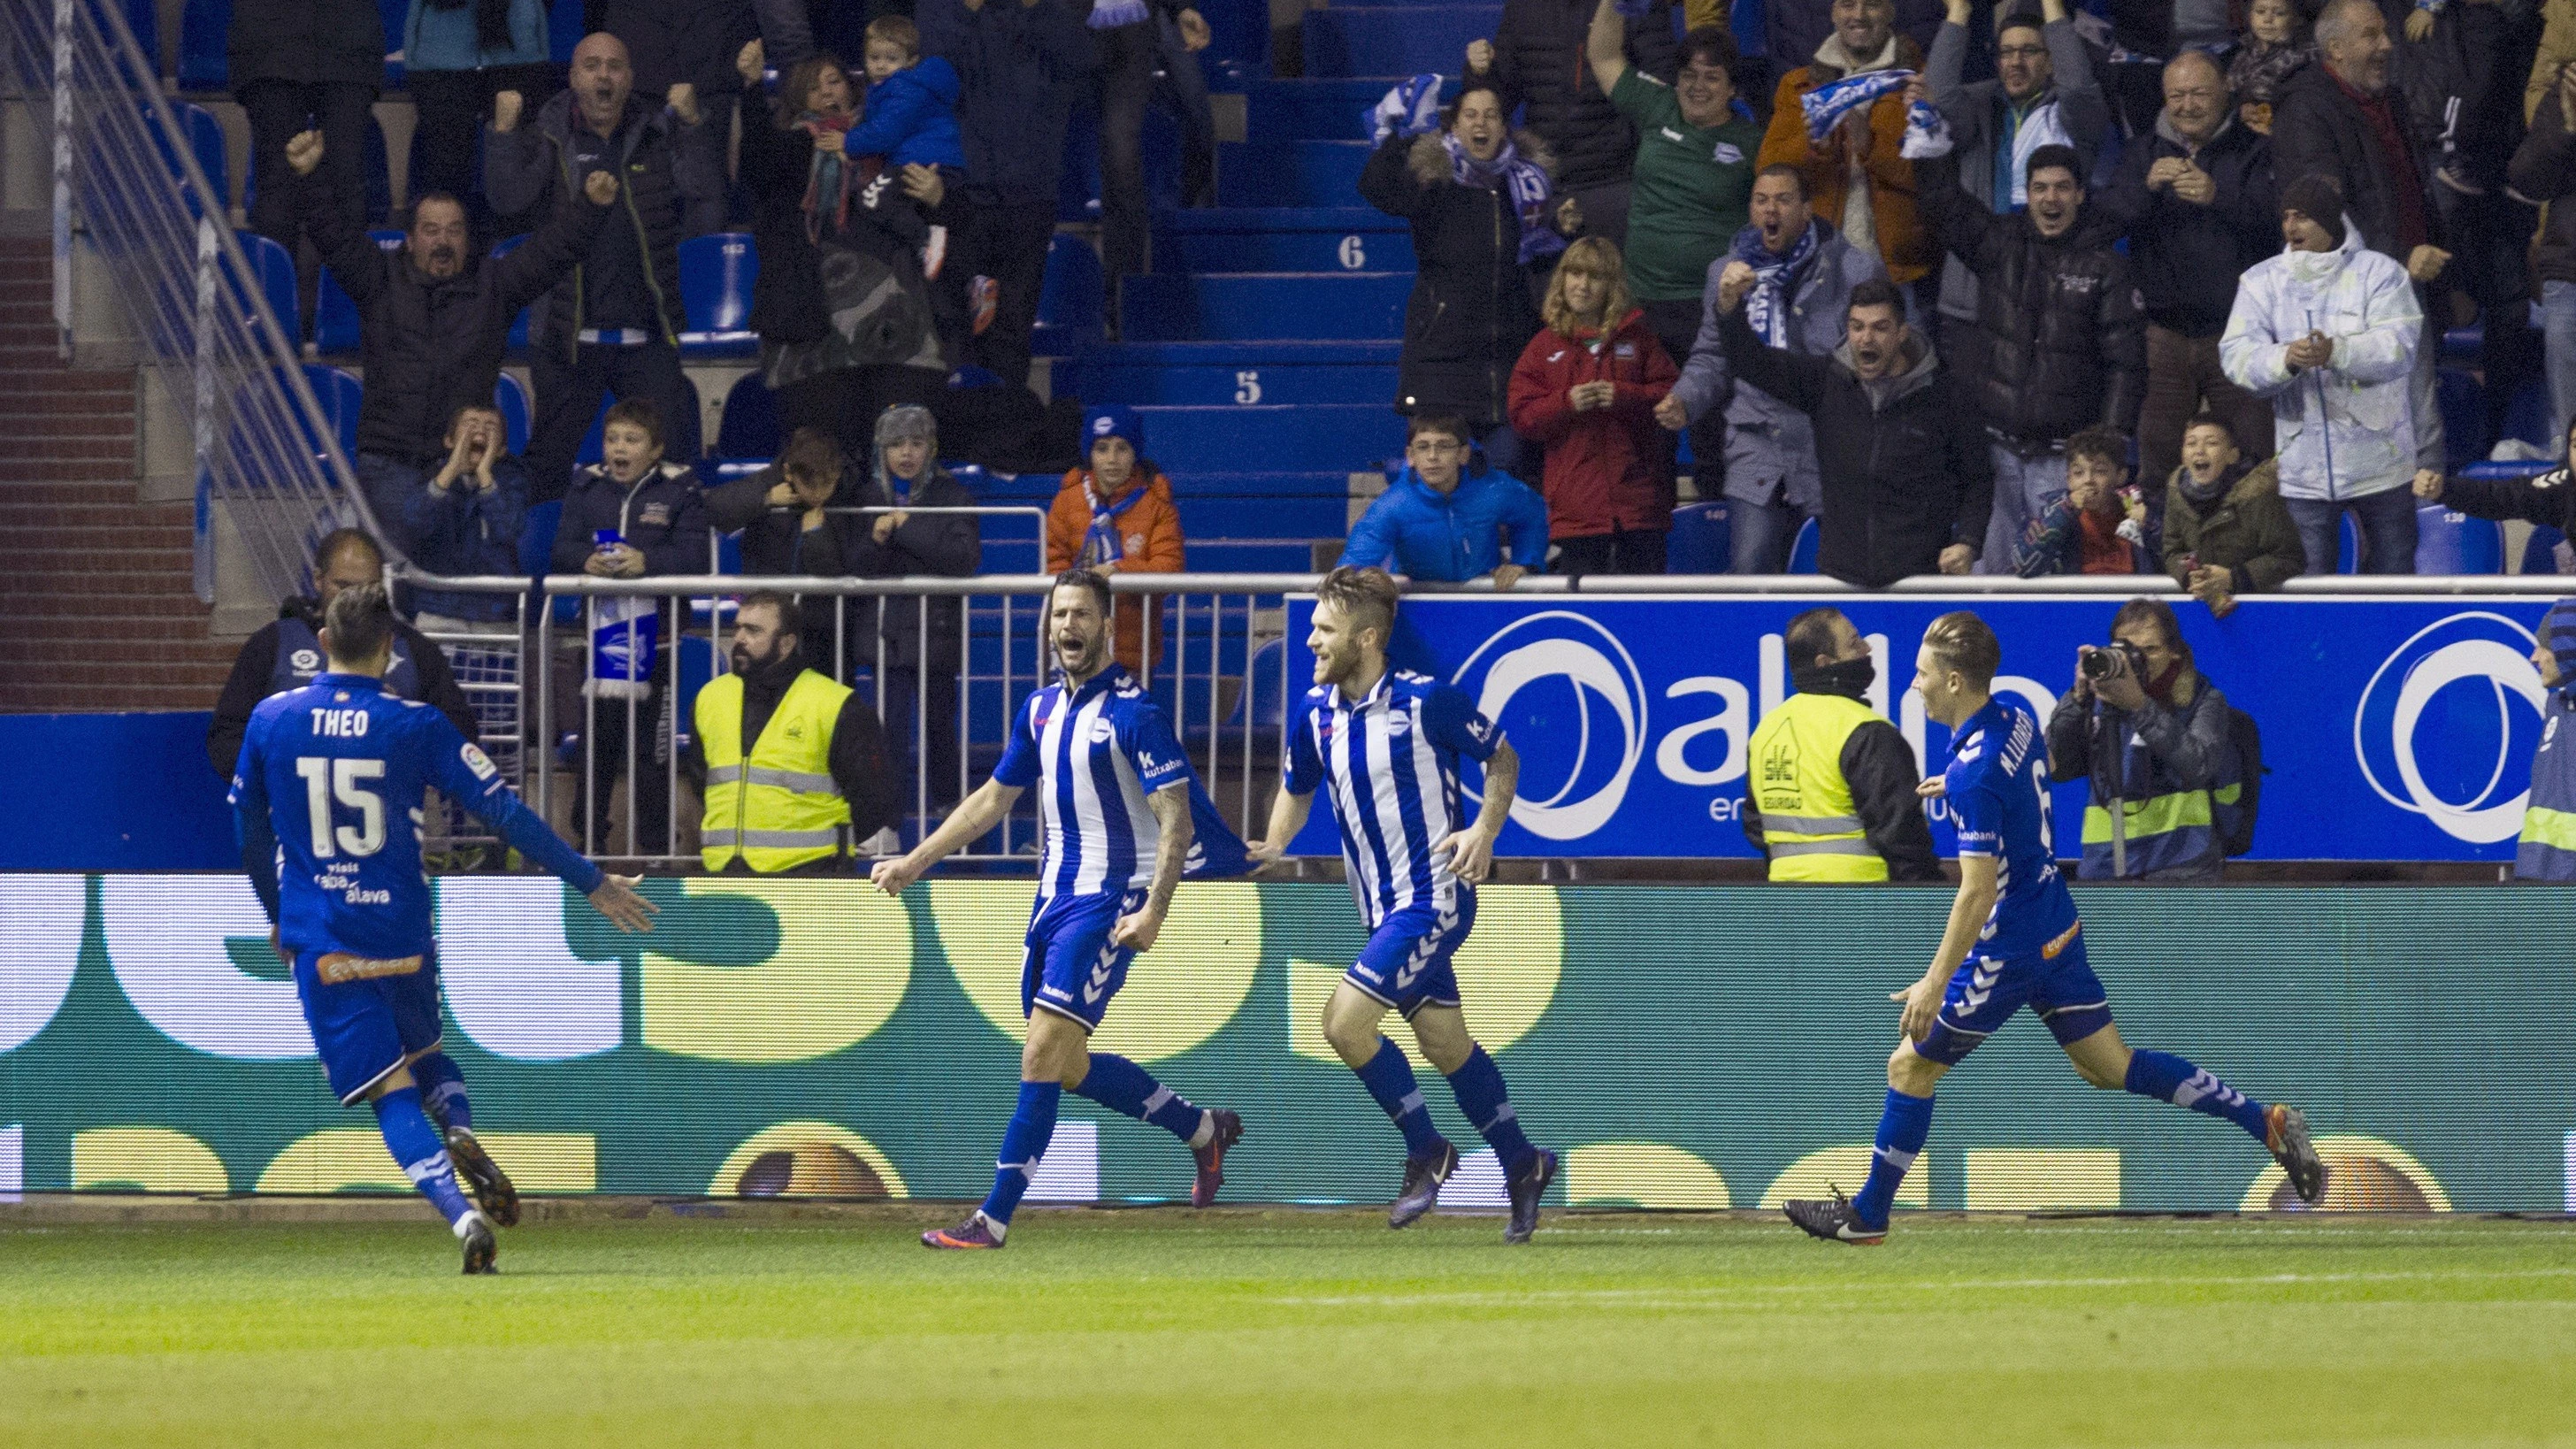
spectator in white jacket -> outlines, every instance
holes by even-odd
[[[2417,461],[2409,382],[2422,335],[2422,313],[2404,265],[2370,249],[2344,215],[2340,191],[2331,180],[2311,174],[2284,185],[2279,202],[2286,250],[2253,266],[2241,280],[2221,346],[2221,365],[2231,382],[2273,402],[2280,461],[2280,493],[2299,530],[2310,574],[2336,572],[2341,516],[2349,510],[2362,531],[2361,572],[2412,574],[2418,527],[2411,487]]]

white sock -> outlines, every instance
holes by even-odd
[[[1190,1138],[1188,1144],[1193,1150],[1203,1149],[1211,1143],[1215,1134],[1214,1113],[1203,1109],[1200,1121]]]

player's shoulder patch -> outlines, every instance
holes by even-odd
[[[427,707],[424,702],[403,698],[399,696],[387,695],[388,700],[409,709],[422,709]]]
[[[460,754],[463,761],[478,779],[488,782],[496,780],[499,768],[477,744],[469,741],[461,745]]]

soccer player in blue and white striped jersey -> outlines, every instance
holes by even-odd
[[[1518,773],[1517,755],[1460,689],[1422,675],[1389,669],[1385,652],[1399,596],[1394,581],[1380,569],[1342,567],[1322,581],[1308,643],[1316,657],[1314,686],[1296,706],[1285,745],[1284,780],[1255,860],[1281,856],[1308,817],[1316,790],[1326,790],[1338,822],[1351,889],[1371,938],[1324,1008],[1323,1032],[1404,1135],[1408,1160],[1389,1226],[1401,1229],[1430,1210],[1459,1159],[1455,1147],[1433,1127],[1406,1056],[1379,1030],[1387,1010],[1399,1011],[1410,1024],[1424,1057],[1447,1076],[1460,1109],[1494,1149],[1505,1174],[1512,1209],[1505,1242],[1527,1242],[1559,1160],[1523,1134],[1498,1067],[1466,1028],[1452,959],[1474,925],[1476,883],[1489,873],[1493,845],[1509,812]],[[1485,765],[1484,802],[1472,822],[1465,817],[1458,774],[1460,755]]]
[[[1200,789],[1161,709],[1112,657],[1111,595],[1104,575],[1079,569],[1060,576],[1049,596],[1047,632],[1061,675],[1021,705],[995,774],[911,853],[875,865],[872,880],[890,895],[899,892],[941,859],[1000,826],[1025,790],[1038,788],[1044,848],[1023,963],[1022,999],[1028,1022],[1018,1107],[1005,1132],[992,1193],[963,1226],[924,1233],[924,1245],[942,1249],[998,1249],[1054,1130],[1064,1089],[1174,1133],[1197,1158],[1192,1205],[1209,1206],[1221,1184],[1223,1155],[1243,1137],[1237,1112],[1197,1109],[1126,1057],[1089,1051],[1089,1042],[1136,954],[1153,948],[1180,879],[1241,873],[1246,853]]]

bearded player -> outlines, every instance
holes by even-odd
[[[1992,630],[1973,613],[1958,611],[1936,618],[1923,637],[1914,684],[1929,717],[1953,730],[1949,766],[1917,789],[1926,798],[1946,798],[1956,822],[1961,881],[1940,946],[1923,978],[1890,998],[1903,1002],[1902,1039],[1889,1060],[1888,1090],[1867,1179],[1859,1198],[1784,1203],[1790,1221],[1816,1237],[1856,1244],[1883,1243],[1895,1192],[1929,1134],[1936,1083],[2025,1005],[2042,1020],[2086,1083],[2165,1101],[2234,1123],[2270,1151],[2303,1201],[2317,1202],[2327,1175],[2297,1108],[2259,1103],[2178,1055],[2126,1047],[2114,1025],[2104,989],[2090,968],[2074,903],[2053,861],[2042,811],[2048,785],[2040,720],[2025,704],[1990,694],[2001,651]]]
[[[1430,1210],[1459,1161],[1457,1149],[1433,1125],[1405,1055],[1379,1028],[1390,1009],[1406,1017],[1424,1057],[1447,1077],[1460,1109],[1493,1148],[1505,1172],[1510,1204],[1506,1243],[1527,1242],[1537,1225],[1540,1201],[1559,1168],[1557,1154],[1536,1148],[1520,1127],[1499,1069],[1466,1028],[1452,960],[1476,919],[1474,885],[1489,874],[1492,849],[1514,797],[1518,757],[1461,690],[1416,673],[1389,670],[1385,652],[1399,595],[1393,580],[1380,569],[1341,567],[1320,584],[1308,644],[1316,658],[1314,682],[1289,725],[1283,788],[1274,801],[1265,839],[1251,849],[1256,861],[1280,858],[1308,817],[1317,788],[1327,789],[1340,830],[1351,890],[1371,937],[1324,1007],[1324,1035],[1402,1132],[1407,1150],[1402,1187],[1389,1215],[1390,1227],[1404,1228]],[[1474,821],[1464,820],[1457,762],[1461,755],[1485,765],[1484,802]]]
[[[1221,1185],[1223,1157],[1244,1135],[1238,1113],[1194,1107],[1125,1056],[1090,1051],[1089,1042],[1137,955],[1154,947],[1177,885],[1184,878],[1240,873],[1245,852],[1200,789],[1161,709],[1112,656],[1111,589],[1103,574],[1075,569],[1059,576],[1048,597],[1047,635],[1060,675],[1021,705],[994,775],[912,852],[874,865],[872,879],[892,896],[941,859],[1000,826],[1025,790],[1038,789],[1043,842],[1037,893],[1023,957],[1022,1003],[1028,1024],[1018,1105],[1006,1129],[991,1193],[961,1227],[926,1232],[921,1241],[933,1249],[999,1249],[1053,1134],[1064,1090],[1173,1133],[1196,1157],[1192,1205],[1209,1206]]]

